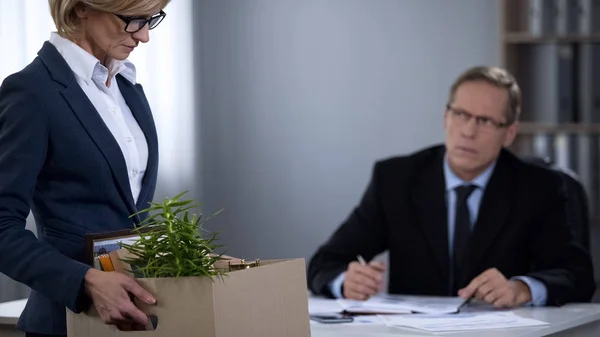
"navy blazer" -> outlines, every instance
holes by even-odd
[[[24,331],[46,334],[66,334],[66,308],[79,313],[92,303],[83,290],[84,275],[90,267],[85,262],[84,234],[132,228],[141,218],[129,216],[147,206],[153,197],[157,180],[158,154],[157,135],[151,111],[141,85],[135,85],[118,75],[118,85],[128,105],[144,133],[148,144],[149,158],[141,192],[136,206],[130,188],[125,160],[119,146],[97,111],[78,84],[72,71],[64,59],[52,44],[45,42],[34,61],[22,70],[6,78],[0,87],[0,271],[33,289],[17,326]],[[37,227],[38,238],[24,227],[31,208]]]

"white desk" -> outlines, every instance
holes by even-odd
[[[24,333],[16,329],[16,325],[19,317],[25,306],[27,299],[22,299],[24,300],[12,301],[13,302],[0,303],[0,336],[5,337],[23,337],[26,335]]]
[[[482,335],[482,331],[440,334],[446,337],[454,336],[477,337],[484,335],[488,337],[523,337],[554,336],[570,336],[574,337],[585,336],[600,336],[600,304],[573,304],[557,308],[548,307],[540,308],[525,308],[514,311],[520,315],[548,322],[549,326],[499,330],[487,330]],[[397,337],[418,336],[440,336],[415,330],[382,326],[364,326],[311,324],[312,337],[380,337],[393,336]],[[26,300],[21,300],[0,304],[0,337],[24,337],[23,333],[16,330],[15,326],[19,316],[25,306]]]
[[[311,324],[312,337],[377,337],[394,336],[398,337],[419,336],[444,336],[479,337],[483,335],[487,337],[527,337],[550,336],[570,336],[574,337],[587,336],[600,336],[600,304],[572,304],[557,308],[550,307],[534,308],[524,308],[513,311],[524,317],[536,319],[550,323],[549,325],[537,327],[506,329],[479,330],[470,332],[465,332],[434,334],[413,329],[394,327],[389,327],[382,325],[359,325],[353,326],[349,324]]]

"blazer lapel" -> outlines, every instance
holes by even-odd
[[[93,105],[76,82],[74,82],[62,91],[62,95],[70,106],[74,113],[104,156],[112,170],[117,186],[120,191],[121,195],[126,202],[129,210],[131,214],[135,213],[136,209],[130,187],[126,164],[123,154],[118,144]]]
[[[137,212],[129,183],[125,159],[118,144],[112,135],[110,131],[93,105],[89,100],[77,82],[69,66],[56,49],[51,43],[46,42],[38,53],[39,57],[46,66],[54,80],[65,87],[60,91],[62,95],[83,127],[89,135],[106,159],[112,171],[117,187],[131,214]]]
[[[131,82],[127,80],[118,74],[117,79],[119,88],[134,117],[137,121],[146,139],[148,147],[148,161],[141,191],[138,200],[138,209],[146,208],[145,201],[149,196],[152,185],[150,181],[156,177],[158,168],[158,142],[156,130],[150,108],[145,98],[142,87],[138,84],[134,86]]]
[[[417,218],[423,231],[423,235],[426,237],[439,269],[441,279],[444,285],[448,284],[450,271],[449,268],[450,259],[449,254],[448,237],[446,195],[445,180],[443,170],[443,160],[444,150],[440,149],[435,155],[436,156],[423,172],[419,179],[413,186],[411,192],[413,204]]]
[[[514,185],[508,156],[510,155],[503,152],[499,158],[484,193],[480,206],[477,220],[474,226],[472,234],[465,252],[465,266],[464,270],[467,275],[462,275],[463,283],[469,282],[476,272],[475,268],[485,256],[487,251],[493,244],[496,238],[508,221],[512,206],[511,200],[514,200]]]

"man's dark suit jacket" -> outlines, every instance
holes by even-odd
[[[83,291],[83,278],[89,267],[85,262],[84,234],[131,228],[141,217],[129,218],[136,210],[147,207],[153,197],[157,178],[158,156],[157,136],[149,105],[140,85],[135,85],[118,75],[117,80],[123,96],[147,138],[149,158],[141,192],[136,206],[131,192],[125,160],[118,144],[94,107],[78,84],[72,71],[54,46],[46,42],[33,62],[21,71],[6,78],[0,88],[0,272],[30,287],[32,291],[17,327],[27,331],[45,334],[65,335],[65,308],[79,312],[91,303]],[[30,207],[35,218],[39,241],[25,226]]]
[[[389,293],[448,296],[450,265],[447,231],[446,188],[443,170],[444,146],[436,146],[405,156],[383,160],[375,164],[371,180],[361,201],[348,218],[318,250],[311,259],[308,270],[308,281],[310,289],[317,294],[332,296],[328,286],[359,254],[368,259],[389,249],[389,280],[388,289]],[[506,150],[502,150],[483,196],[478,216],[466,251],[460,287],[466,286],[471,280],[489,268],[495,267],[508,278],[516,276],[529,276],[541,281],[547,288],[547,305],[561,305],[567,302],[590,301],[595,289],[591,259],[587,252],[575,241],[573,232],[568,224],[565,205],[566,197],[560,177],[557,173],[522,161]]]

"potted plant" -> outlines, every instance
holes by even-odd
[[[110,260],[123,262],[114,270],[133,274],[139,284],[156,298],[156,303],[149,304],[134,297],[133,301],[149,318],[149,323],[145,328],[153,337],[190,336],[219,337],[241,336],[248,337],[281,336],[310,337],[310,330],[305,263],[304,259],[283,259],[258,261],[254,264],[232,262],[229,257],[215,253],[217,234],[210,233],[203,228],[210,218],[204,218],[202,214],[190,215],[189,211],[196,206],[192,200],[183,200],[184,192],[172,198],[167,198],[161,203],[152,203],[148,208],[137,213],[147,213],[148,217],[134,230],[138,238],[128,244],[122,243],[122,248],[109,253]],[[77,314],[67,311],[67,331],[69,336],[106,337],[123,336],[120,332],[104,323],[93,308],[88,312]]]
[[[148,212],[148,217],[133,230],[140,237],[132,244],[121,243],[121,247],[128,251],[127,258],[120,259],[127,264],[136,278],[152,278],[198,276],[220,277],[227,271],[222,268],[216,268],[215,263],[225,259],[222,255],[216,254],[214,250],[222,246],[216,244],[218,234],[208,232],[204,227],[211,217],[203,217],[202,213],[194,214],[189,214],[189,211],[198,206],[193,200],[183,200],[182,198],[188,191],[184,191],[172,198],[167,198],[161,203],[150,203],[149,207],[134,214],[132,216]],[[220,213],[222,209],[214,214]]]

